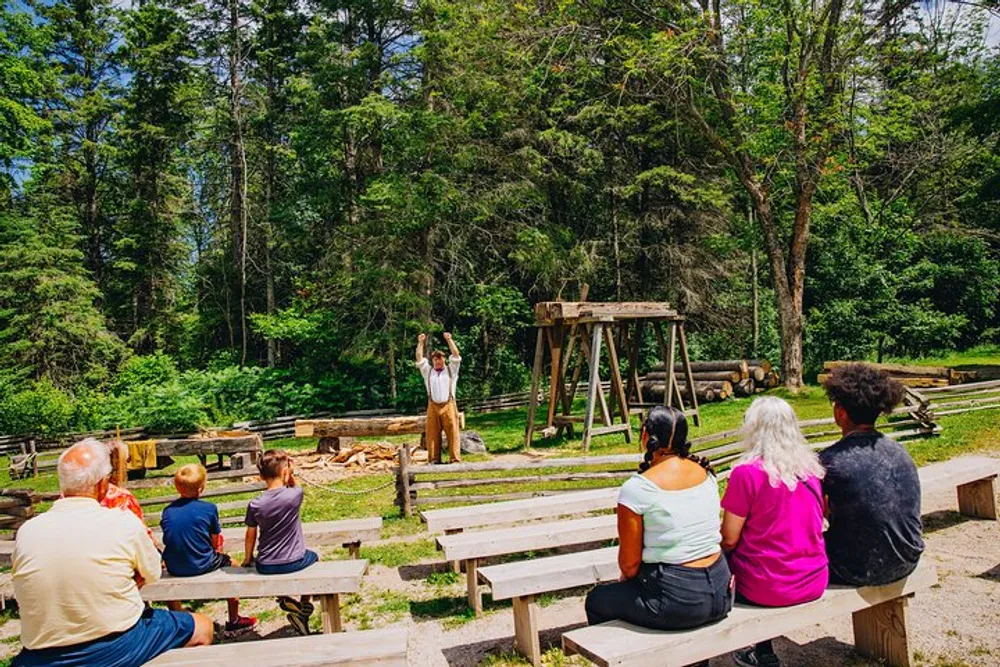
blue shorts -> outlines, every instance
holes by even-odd
[[[280,564],[264,564],[256,563],[257,572],[265,575],[294,573],[302,570],[316,563],[319,559],[316,553],[310,550],[306,550],[304,556],[300,559],[296,561]]]
[[[138,667],[171,649],[183,647],[190,641],[195,629],[194,617],[188,613],[159,610],[147,608],[134,626],[126,631],[105,636],[96,640],[75,645],[34,650],[23,649],[11,663],[13,667]]]

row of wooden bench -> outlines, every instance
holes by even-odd
[[[614,509],[618,487],[534,499],[425,511],[420,514],[431,531],[447,533],[437,540],[447,559],[465,563],[469,601],[476,613],[481,613],[480,582],[490,584],[493,600],[512,599],[516,649],[537,666],[540,662],[537,595],[618,580],[617,547],[480,567],[482,560],[499,556],[602,542],[618,536],[614,514],[471,532],[465,530]],[[640,656],[644,646],[655,645],[656,664],[684,665],[844,613],[854,613],[857,649],[885,658],[892,665],[910,664],[898,655],[905,643],[904,597],[937,582],[933,567],[924,564],[905,581],[873,589],[831,588],[821,600],[782,611],[764,610],[740,606],[721,624],[689,633],[658,633],[620,623],[585,628],[563,635],[566,651],[580,653],[598,664],[622,664]],[[960,512],[968,516],[997,519],[994,484],[1000,465],[997,459],[970,457],[928,466],[919,470],[924,495],[956,487]],[[886,634],[890,628],[904,628],[902,640],[896,631]],[[671,659],[664,663],[662,650],[670,649]],[[728,643],[720,642],[717,633],[732,639]]]

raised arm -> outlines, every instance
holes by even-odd
[[[424,358],[424,349],[426,338],[425,334],[422,333],[418,335],[415,357],[416,364],[420,364]]]
[[[448,346],[451,356],[455,357],[459,357],[461,356],[458,348],[451,334],[446,331],[443,336]]]

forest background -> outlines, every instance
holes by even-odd
[[[48,433],[139,425],[163,431],[323,410],[394,406],[411,411],[425,399],[411,356],[417,333],[452,331],[464,354],[462,395],[476,397],[525,389],[533,346],[531,304],[590,286],[590,300],[666,300],[686,314],[694,358],[780,358],[784,381],[794,390],[827,359],[912,357],[1000,342],[1000,63],[989,25],[999,7],[989,4],[887,0],[478,0],[5,0],[0,17],[0,433]]]

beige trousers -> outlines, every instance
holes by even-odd
[[[456,401],[452,399],[445,403],[439,403],[429,400],[427,409],[426,430],[425,438],[429,461],[440,463],[442,459],[441,444],[441,434],[442,430],[446,433],[449,446],[449,455],[451,463],[461,461],[460,448],[460,428],[458,411]]]

